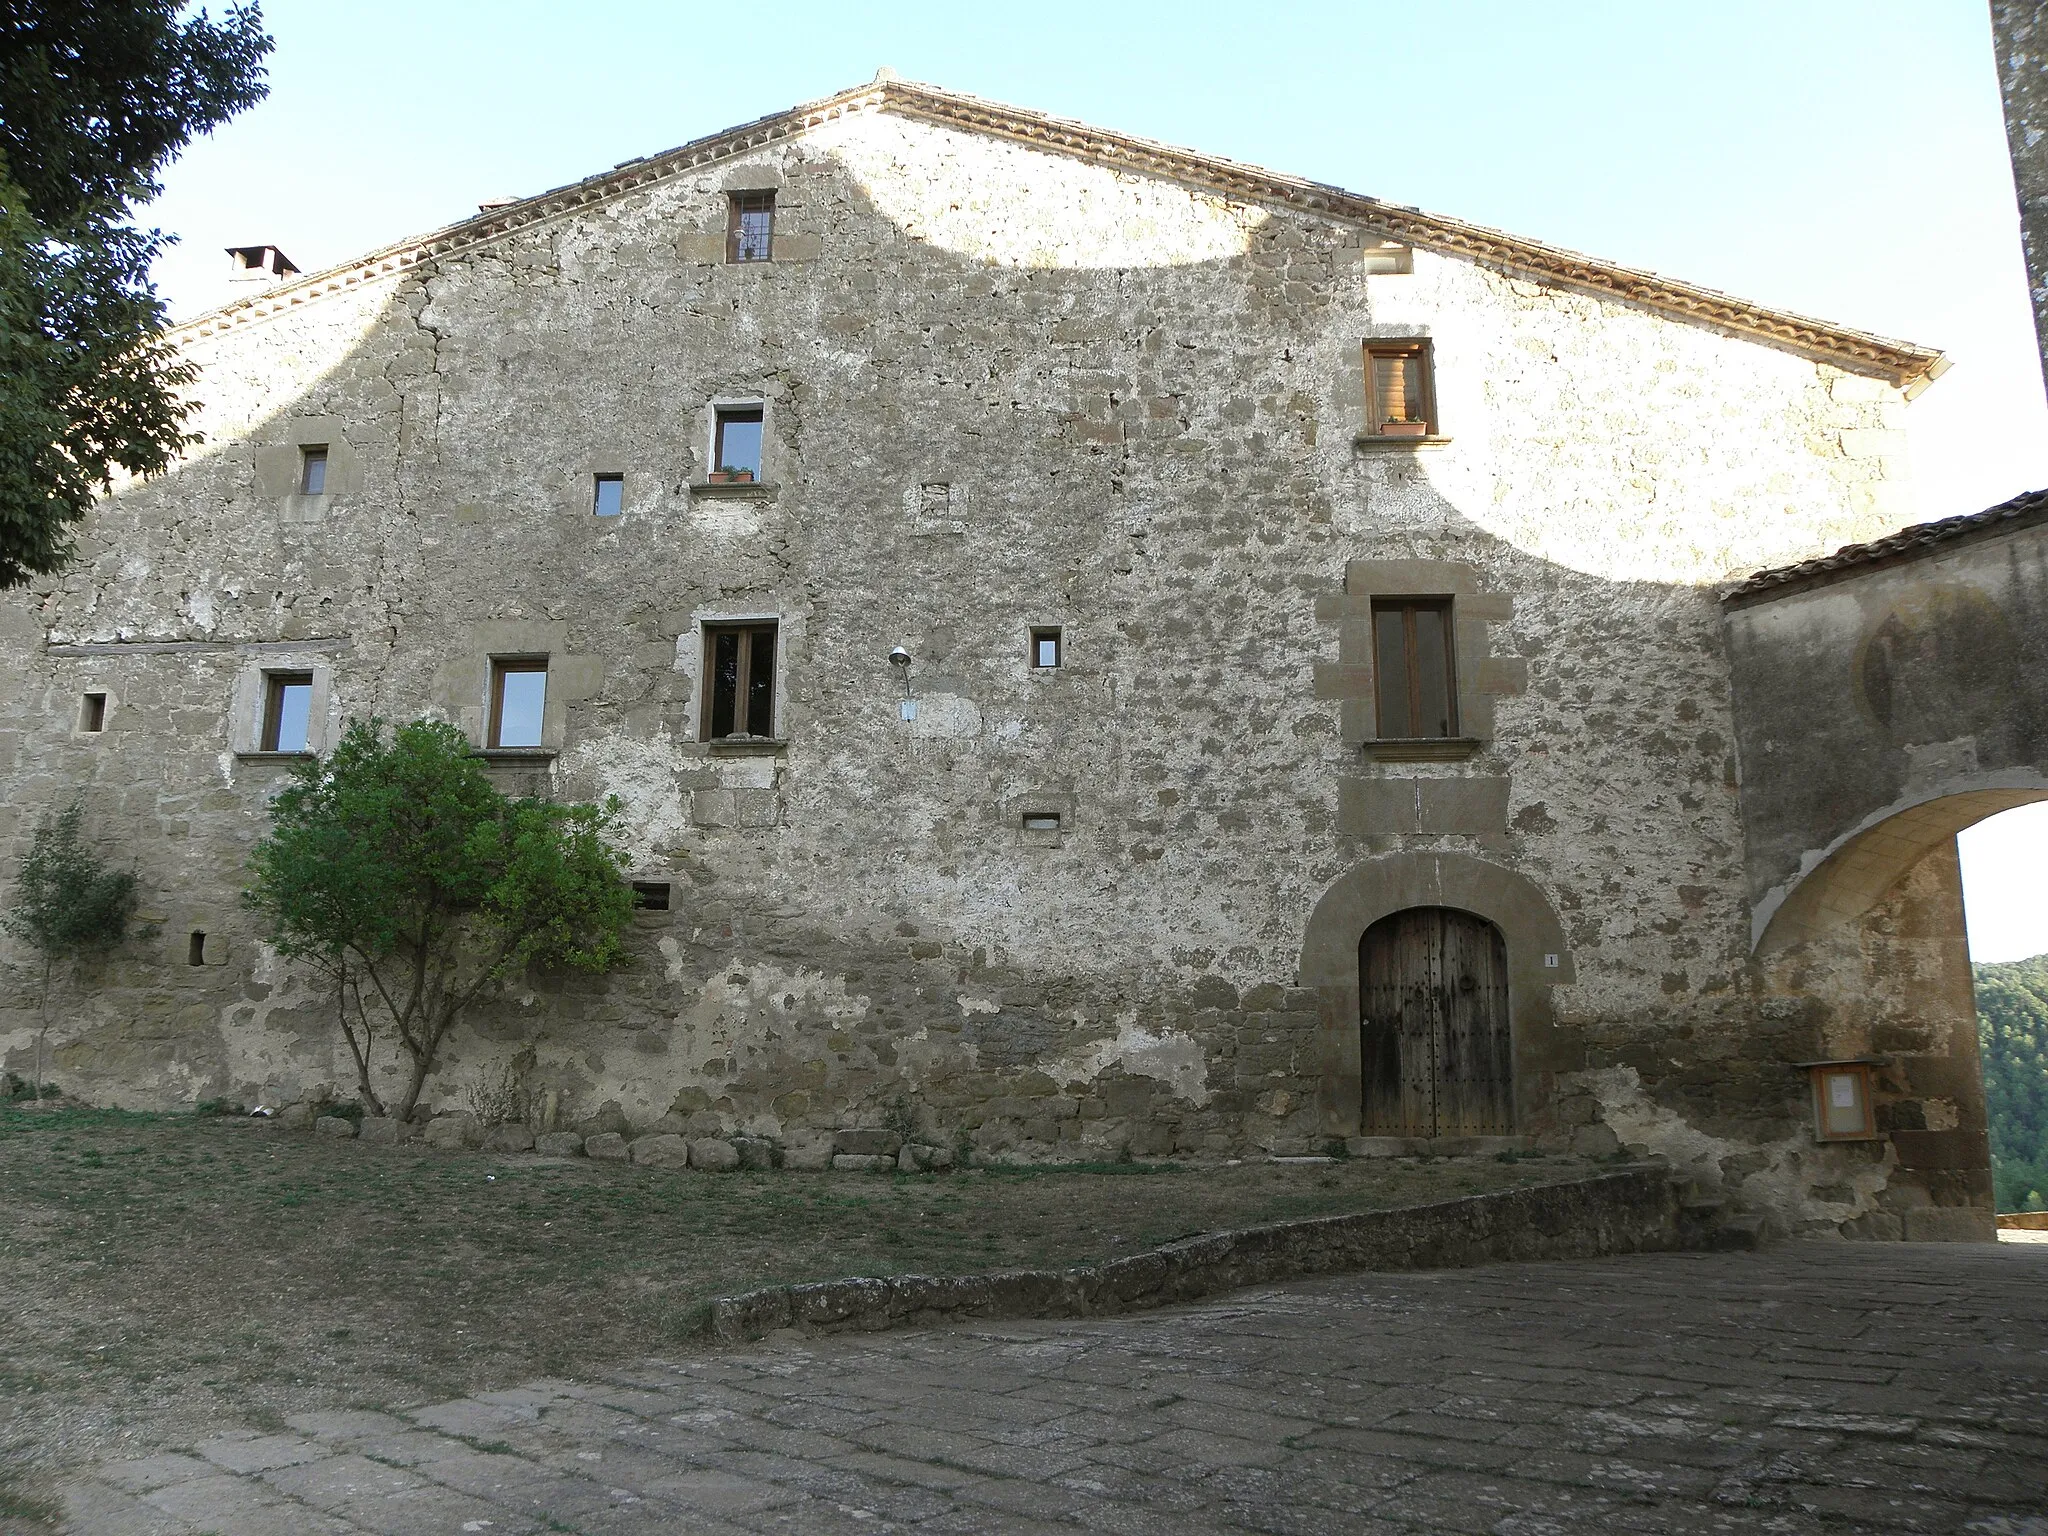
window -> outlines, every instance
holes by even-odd
[[[623,487],[623,474],[597,474],[594,481],[593,513],[599,517],[616,517],[622,513]]]
[[[187,965],[192,966],[202,966],[205,962],[205,944],[206,936],[204,932],[195,930],[189,933],[187,952]]]
[[[776,627],[773,623],[706,626],[706,680],[703,736],[707,741],[739,736],[773,739],[775,727],[774,686]]]
[[[541,746],[548,664],[545,658],[512,658],[493,661],[488,744],[490,748],[532,748]]]
[[[748,483],[761,479],[764,411],[758,406],[721,407],[716,410],[716,420],[712,480],[733,483]]]
[[[1372,606],[1378,734],[1381,738],[1443,738],[1457,735],[1450,601],[1446,599],[1376,601]]]
[[[1425,340],[1366,345],[1366,405],[1365,436],[1420,437],[1437,435],[1430,343]]]
[[[1055,811],[1028,811],[1021,814],[1021,829],[1028,832],[1060,832],[1062,825],[1062,813]]]
[[[655,911],[669,911],[671,903],[671,888],[669,882],[633,881],[632,886],[634,908],[638,910]]]
[[[104,730],[108,695],[104,692],[87,692],[82,697],[79,722],[80,731],[87,733],[99,733]]]
[[[775,195],[772,190],[730,193],[727,238],[727,262],[732,263],[765,262],[771,260]]]
[[[259,750],[265,752],[302,753],[309,751],[311,698],[313,681],[311,673],[266,673],[264,681],[264,708]]]
[[[1059,668],[1062,664],[1062,630],[1058,627],[1033,627],[1030,632],[1030,665],[1036,669]]]
[[[328,466],[328,448],[324,445],[314,445],[301,448],[302,458],[300,492],[305,495],[323,495]]]

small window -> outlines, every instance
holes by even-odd
[[[202,966],[205,962],[205,946],[206,936],[204,932],[195,930],[188,935],[187,964],[191,966]]]
[[[1424,340],[1368,345],[1366,349],[1366,435],[1392,437],[1423,437],[1437,435],[1430,343]]]
[[[773,739],[775,727],[774,673],[775,669],[776,625],[764,624],[706,626],[706,702],[703,735],[707,741],[739,736]]]
[[[1022,830],[1029,832],[1059,832],[1062,827],[1062,813],[1055,811],[1029,811],[1022,813],[1021,820]]]
[[[548,666],[545,658],[498,659],[493,664],[488,745],[493,748],[531,748],[541,746]]]
[[[99,733],[104,730],[108,695],[104,692],[87,692],[82,697],[79,722],[80,731],[87,733]]]
[[[313,679],[311,673],[270,673],[265,676],[264,711],[259,750],[266,752],[303,753],[309,750],[310,728],[310,708]]]
[[[730,193],[727,239],[727,262],[732,263],[765,262],[771,260],[775,195],[773,191]]]
[[[669,911],[671,902],[671,888],[669,882],[633,881],[632,886],[634,908],[638,910],[655,911]]]
[[[1457,735],[1450,601],[1445,598],[1375,602],[1372,607],[1378,735],[1387,739],[1449,737]]]
[[[1062,666],[1062,630],[1058,627],[1033,627],[1030,632],[1030,666],[1036,669],[1052,669]]]
[[[597,474],[594,481],[593,513],[599,517],[615,517],[621,515],[623,503],[623,474]]]
[[[328,466],[328,448],[324,445],[305,446],[301,449],[302,465],[300,492],[305,495],[323,495]]]
[[[764,411],[760,406],[722,407],[717,409],[712,481],[730,483],[752,483],[761,479]]]

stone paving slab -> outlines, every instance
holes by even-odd
[[[106,1467],[66,1491],[76,1532],[248,1536],[277,1531],[356,1536],[696,1533],[1028,1533],[1570,1536],[1577,1533],[2048,1536],[2048,1245],[1813,1245],[1749,1254],[1673,1254],[1321,1279],[1134,1318],[980,1325],[818,1340],[785,1333],[741,1352],[627,1365],[415,1409],[288,1415],[283,1434],[225,1424],[201,1443]]]

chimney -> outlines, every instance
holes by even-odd
[[[269,244],[226,248],[231,260],[231,280],[238,283],[274,284],[296,274],[300,270],[276,247]]]

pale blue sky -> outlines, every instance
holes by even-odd
[[[688,4],[269,0],[265,10],[276,42],[272,97],[173,166],[153,218],[186,241],[158,270],[179,314],[196,313],[226,299],[224,245],[275,242],[307,271],[468,216],[483,199],[530,194],[868,79],[884,63],[902,75],[1319,179],[1948,351],[1955,365],[1909,412],[1920,518],[1967,513],[2048,482],[2048,411],[2029,321],[1985,5],[1976,0],[1725,0],[1689,8],[1649,0],[1568,7],[1444,0],[1218,7],[1041,3],[1026,7]],[[2048,815],[1965,847],[1979,958],[2048,950],[2048,911],[2034,876],[2048,856]],[[1992,911],[2023,924],[1985,952]]]

